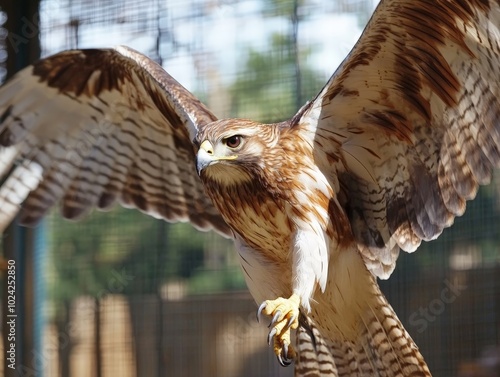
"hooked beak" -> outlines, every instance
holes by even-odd
[[[207,140],[205,140],[200,146],[200,148],[197,154],[197,165],[196,163],[197,171],[198,175],[200,175],[201,171],[215,161],[213,147],[211,143]]]
[[[237,159],[238,157],[237,155],[221,156],[215,156],[214,149],[211,143],[206,139],[200,146],[200,148],[197,154],[197,164],[196,164],[198,175],[200,175],[201,171],[213,163],[220,161]]]

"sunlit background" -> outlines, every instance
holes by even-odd
[[[255,321],[256,306],[246,289],[232,244],[213,233],[201,234],[185,224],[168,224],[133,211],[118,208],[108,213],[95,212],[80,222],[64,222],[55,211],[34,231],[14,227],[8,230],[2,247],[6,258],[16,258],[18,269],[17,291],[19,296],[18,363],[23,376],[85,377],[226,376],[293,376],[292,367],[281,368],[266,343],[267,327]],[[4,80],[35,54],[46,56],[65,49],[129,45],[159,62],[173,77],[195,94],[220,117],[240,117],[272,122],[287,119],[318,92],[352,47],[377,4],[372,0],[274,0],[178,1],[152,0],[22,0],[0,7],[0,80]],[[417,254],[402,256],[394,274],[382,287],[410,334],[419,346],[435,376],[500,377],[500,181],[498,173],[492,185],[481,188],[478,199],[469,204],[467,213],[436,242],[423,245]],[[9,373],[4,349],[0,354],[0,375]],[[17,21],[17,30],[9,30],[8,20]],[[39,10],[39,17],[26,13],[26,9]],[[21,57],[27,47],[36,52]],[[0,326],[5,339],[5,315]],[[5,278],[2,289],[5,307]]]

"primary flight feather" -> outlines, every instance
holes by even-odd
[[[379,289],[376,278],[387,278],[394,269],[399,250],[414,251],[422,240],[433,240],[465,210],[465,202],[475,196],[478,186],[489,182],[493,168],[500,167],[500,3],[486,0],[382,0],[359,41],[319,94],[290,120],[268,125],[241,119],[219,120],[200,102],[150,59],[128,48],[67,51],[42,60],[22,71],[0,89],[0,231],[19,213],[23,224],[35,224],[53,204],[60,203],[64,217],[77,218],[94,207],[107,208],[116,201],[169,221],[188,221],[201,230],[213,229],[234,240],[249,289],[260,306],[259,313],[272,317],[269,341],[283,366],[295,361],[296,376],[431,376],[423,357]],[[292,346],[291,331],[297,329],[296,343]]]

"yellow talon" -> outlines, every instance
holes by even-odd
[[[285,366],[290,365],[296,354],[291,344],[291,329],[297,329],[299,324],[299,316],[300,296],[293,294],[288,299],[280,297],[274,300],[267,300],[263,302],[259,308],[257,316],[259,320],[261,313],[272,317],[270,325],[270,331],[268,337],[268,343],[273,342],[273,349],[281,365]]]

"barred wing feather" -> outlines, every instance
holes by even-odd
[[[57,202],[61,202],[62,214],[68,218],[78,218],[94,207],[105,209],[117,201],[124,206],[137,208],[153,216],[171,221],[189,221],[199,229],[214,229],[226,236],[230,236],[229,229],[205,193],[195,170],[195,147],[192,142],[199,127],[215,120],[215,116],[190,93],[165,72],[160,66],[138,52],[125,47],[105,50],[81,50],[67,51],[42,60],[23,70],[0,89],[0,179],[4,179],[0,191],[0,230],[4,229],[19,211],[22,224],[33,225]]]

